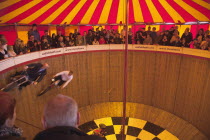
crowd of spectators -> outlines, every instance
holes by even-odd
[[[33,24],[31,29],[28,33],[28,41],[25,45],[22,39],[17,38],[13,46],[9,47],[5,47],[7,42],[3,34],[0,37],[0,59],[3,59],[9,57],[36,51],[49,49],[54,48],[87,45],[112,44],[121,44],[125,43],[125,36],[126,32],[125,28],[120,31],[112,29],[108,30],[101,28],[103,27],[96,28],[96,32],[94,29],[89,29],[88,31],[84,31],[82,36],[75,28],[74,33],[70,33],[69,36],[64,36],[61,31],[58,31],[57,36],[54,32],[51,37],[46,29],[44,32],[44,35],[40,37],[39,31],[37,29],[37,25]],[[130,27],[128,33],[128,43],[131,44],[157,45],[169,46],[182,47],[192,48],[206,50],[210,50],[210,36],[209,30],[204,31],[201,27],[194,39],[193,36],[189,28],[186,28],[184,34],[180,35],[178,30],[178,26],[174,26],[167,30],[161,29],[163,31],[157,32],[155,27],[148,27],[148,30],[145,30],[145,28],[140,28],[134,33]]]

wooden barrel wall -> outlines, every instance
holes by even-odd
[[[126,117],[136,118],[139,119],[146,120],[165,129],[174,135],[180,140],[207,140],[208,138],[202,134],[199,130],[189,123],[176,116],[172,114],[157,108],[150,106],[137,103],[132,103],[128,102],[126,105],[127,110],[126,111]],[[95,104],[92,105],[80,108],[81,118],[81,124],[83,124],[97,119],[106,118],[107,116],[112,117],[122,117],[123,113],[122,115],[123,103],[121,102],[107,102],[103,103]]]
[[[208,100],[210,97],[210,60],[181,55],[153,52],[129,51],[128,64],[128,93],[127,98],[128,102],[139,103],[156,107],[171,113],[189,122],[210,138],[210,104]],[[20,93],[17,89],[11,92],[18,100],[17,113],[18,119],[23,120],[31,124],[41,128],[40,120],[43,107],[46,101],[57,94],[60,93],[71,96],[76,99],[79,104],[79,107],[105,102],[122,102],[123,86],[124,60],[123,51],[102,51],[100,52],[92,52],[78,53],[66,55],[44,59],[36,62],[45,62],[49,63],[50,67],[47,75],[41,83],[36,86],[31,85],[25,88]],[[61,90],[55,88],[39,98],[35,96],[50,83],[50,80],[53,75],[64,70],[74,70],[74,79],[65,89]],[[22,70],[22,65],[12,70],[11,70],[1,75],[0,87],[5,85],[9,76],[17,70]]]

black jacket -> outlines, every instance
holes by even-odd
[[[192,33],[190,31],[187,36],[184,32],[181,38],[182,41],[184,37],[185,39],[187,44],[191,42],[193,38]]]
[[[4,50],[5,54],[4,54],[0,52],[0,60],[4,59],[4,56],[9,54],[8,53],[6,50]]]
[[[30,52],[40,51],[40,44],[39,46],[38,43],[35,47],[35,42],[37,43],[37,41],[36,41],[32,42],[34,41],[28,41],[27,46],[29,50],[30,48]]]
[[[41,38],[42,41],[45,37],[47,39],[49,44],[53,43],[52,42],[52,40],[51,36],[47,35],[48,36],[43,35]]]
[[[102,140],[104,139],[97,136],[89,135],[88,135],[81,131],[76,128],[67,126],[60,126],[58,127],[50,128],[43,131],[39,133],[35,136],[34,140]]]
[[[27,65],[29,68],[27,70],[27,74],[29,75],[29,79],[32,81],[40,82],[47,73],[47,70],[45,69],[41,70],[41,68],[44,66],[40,63],[35,63]]]
[[[42,42],[41,45],[41,50],[45,50],[50,49],[50,44],[46,42]]]
[[[21,137],[15,136],[2,136],[1,138],[0,136],[0,140],[26,140],[26,139]]]

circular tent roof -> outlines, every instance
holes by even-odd
[[[41,24],[65,24],[63,23],[72,24],[103,24],[124,23],[125,19],[125,12],[126,0],[0,0],[0,24],[5,23],[34,24],[32,23]],[[129,0],[129,23],[131,24],[137,22],[151,23],[158,22],[167,22],[180,23],[198,21],[209,21],[210,17],[210,5],[209,0]]]

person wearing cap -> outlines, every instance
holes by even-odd
[[[7,93],[1,92],[0,93],[0,140],[25,140],[25,138],[21,137],[22,133],[22,129],[19,128],[15,126],[14,125],[16,118],[16,100]]]
[[[44,130],[40,132],[35,136],[33,140],[102,140],[103,138],[96,136],[92,135],[88,135],[80,130],[78,128],[80,117],[80,115],[78,111],[78,106],[75,100],[74,99],[64,95],[60,94],[58,94],[58,95],[48,101],[46,104],[43,112],[42,123]]]
[[[37,25],[35,23],[34,25],[33,23],[32,28],[29,32],[28,30],[28,38],[29,38],[33,35],[35,40],[39,42],[40,40],[40,35],[37,29]]]

